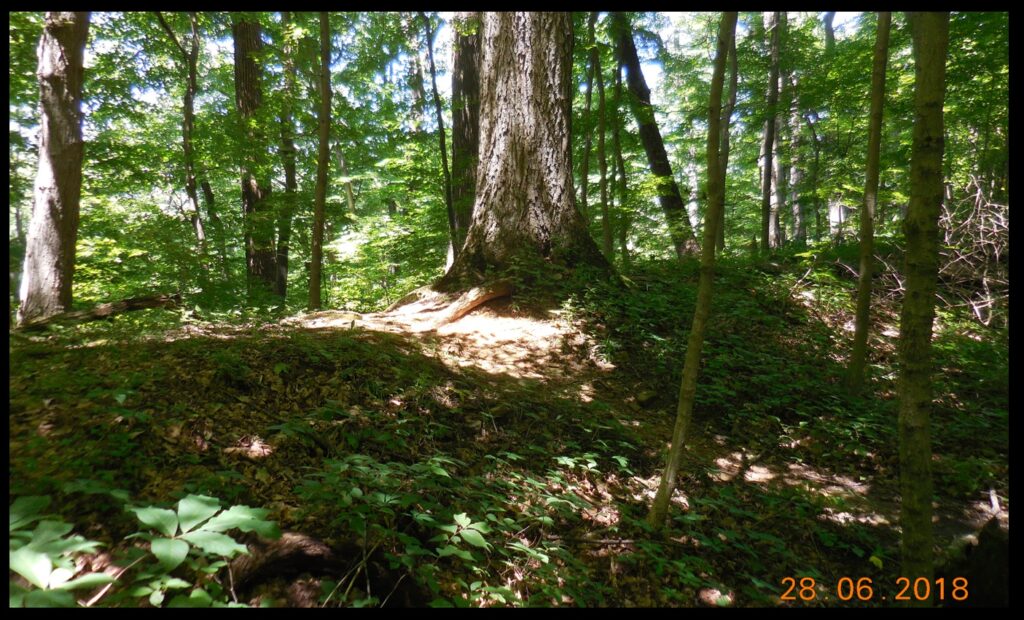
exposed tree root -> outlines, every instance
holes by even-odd
[[[500,281],[486,286],[475,287],[462,295],[441,312],[433,321],[434,329],[455,321],[464,316],[480,305],[494,299],[513,294],[513,288],[508,282]]]

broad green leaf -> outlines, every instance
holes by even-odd
[[[173,537],[177,531],[178,523],[178,518],[174,511],[152,507],[134,508],[129,509],[135,512],[140,522],[147,526],[155,529],[166,536]]]
[[[190,587],[192,584],[182,579],[178,578],[171,577],[163,582],[163,586],[167,589],[178,589]]]
[[[202,530],[198,530],[186,534],[181,537],[206,552],[218,555],[231,557],[236,553],[248,553],[247,547],[238,543],[232,538],[224,534]]]
[[[490,548],[490,545],[485,540],[483,536],[479,531],[471,529],[466,529],[459,533],[467,543],[479,548]]]
[[[10,569],[16,572],[37,587],[45,589],[48,583],[49,576],[53,566],[49,557],[45,554],[26,547],[9,552],[9,561]]]
[[[270,512],[266,509],[252,508],[245,506],[233,506],[206,522],[200,529],[204,531],[215,532],[222,532],[230,529],[237,528],[244,532],[256,531],[260,536],[274,539],[279,538],[281,534],[277,524],[271,521],[267,521],[263,518]]]
[[[63,590],[34,590],[27,594],[24,601],[26,607],[33,608],[62,607],[75,607],[75,599],[71,593]]]
[[[457,524],[461,527],[467,527],[471,523],[471,519],[467,515],[466,513],[459,513],[461,514],[454,515],[454,519]]]
[[[48,579],[48,587],[52,589],[57,588],[67,583],[74,575],[74,571],[67,568],[60,567],[54,569],[51,573]]]
[[[67,582],[62,585],[59,589],[66,590],[72,590],[82,588],[92,588],[114,582],[115,580],[112,576],[102,573],[89,573]]]
[[[158,590],[151,593],[149,597],[149,603],[155,607],[160,607],[164,600],[165,596],[163,591]]]
[[[217,513],[220,508],[219,500],[211,497],[199,495],[190,495],[179,501],[178,508],[178,521],[182,532],[188,532]]]
[[[61,521],[44,520],[39,523],[33,532],[32,539],[30,543],[34,548],[38,548],[48,542],[56,540],[72,531],[72,525]]]
[[[210,607],[213,601],[211,596],[204,590],[200,588],[192,591],[189,596],[179,595],[175,597],[169,602],[168,607],[173,608],[183,607],[190,608],[206,608]]]
[[[169,572],[181,564],[187,555],[189,550],[189,545],[185,541],[165,538],[156,538],[151,543],[151,551],[158,559],[162,568]]]
[[[20,528],[42,517],[40,512],[48,506],[52,501],[49,496],[26,496],[17,498],[10,507],[9,516],[9,530],[12,531]]]

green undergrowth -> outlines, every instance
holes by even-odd
[[[318,605],[548,606],[695,605],[700,591],[718,590],[720,605],[777,605],[784,576],[812,576],[826,584],[851,574],[895,581],[899,564],[895,515],[896,446],[893,354],[877,346],[868,392],[855,398],[842,391],[841,380],[849,335],[834,326],[851,308],[853,283],[827,261],[793,255],[756,263],[728,258],[717,267],[715,300],[702,362],[692,446],[686,456],[669,527],[655,534],[644,524],[651,484],[660,475],[695,298],[696,264],[644,263],[625,276],[625,287],[593,283],[567,300],[563,306],[615,369],[584,379],[594,388],[587,399],[550,382],[448,366],[438,361],[439,340],[352,330],[284,329],[250,317],[219,326],[194,320],[187,335],[163,310],[11,340],[10,497],[52,497],[53,521],[114,553],[156,551],[139,533],[138,506],[168,511],[188,497],[214,497],[224,506],[258,506],[285,531],[302,532],[337,548],[362,549],[348,568],[311,575]],[[1006,500],[1008,346],[1000,333],[969,326],[959,315],[941,313],[936,341],[935,474],[939,506],[954,511],[993,488]],[[103,601],[121,606],[163,606],[201,588],[200,603],[235,604],[224,584],[223,558],[209,557],[210,579],[180,565]],[[288,605],[287,589],[239,594],[238,604]],[[370,558],[391,580],[371,579]],[[93,558],[99,547],[85,546],[71,552]],[[90,562],[67,564],[70,570],[87,571]],[[567,289],[553,285],[548,298]]]

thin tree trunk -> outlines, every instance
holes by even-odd
[[[592,56],[598,92],[598,147],[597,152],[600,175],[599,188],[601,199],[602,231],[602,246],[605,256],[610,263],[614,259],[613,232],[608,201],[607,166],[605,142],[606,120],[605,92],[603,74],[596,40],[595,39]]]
[[[40,111],[39,158],[32,213],[27,239],[17,318],[18,325],[68,311],[71,307],[81,188],[83,151],[81,103],[84,68],[83,59],[89,24],[89,12],[47,12],[38,49],[38,81],[40,89]]]
[[[265,158],[263,134],[258,125],[253,122],[258,110],[262,105],[261,70],[256,58],[262,49],[261,28],[258,22],[235,18],[233,29],[235,63],[234,70],[237,109],[244,124],[248,148],[244,158],[241,183],[247,270],[247,291],[252,299],[258,288],[272,295],[276,280],[276,257],[274,247],[274,218],[267,202],[271,189],[269,179],[259,179],[257,175]]]
[[[330,77],[330,30],[328,12],[319,12],[321,62],[319,79],[320,103],[318,114],[318,136],[319,140],[314,205],[314,223],[313,227],[309,289],[309,310],[316,310],[321,308],[322,248],[324,232],[325,207],[327,188],[327,174],[329,163],[330,120],[331,100]]]
[[[933,574],[931,446],[929,417],[932,397],[931,344],[939,249],[938,221],[943,194],[942,162],[943,158],[943,106],[949,23],[949,12],[909,13],[915,63],[914,118],[911,160],[911,194],[904,230],[906,244],[905,259],[905,295],[902,308],[898,352],[900,374],[898,390],[900,397],[899,421],[900,451],[901,523],[903,533],[901,551],[902,561],[901,574],[913,581],[921,577],[930,582]],[[924,600],[919,605],[930,605],[931,600]]]
[[[449,168],[441,101],[437,87],[436,74],[436,69],[432,50],[433,46],[433,31],[426,13],[418,12],[424,23],[432,89],[434,100],[443,175],[444,193],[449,230],[449,242],[451,246],[453,260],[457,258],[461,248],[458,243],[458,238],[456,218],[452,196],[452,180]]]
[[[200,42],[196,12],[190,12],[191,32],[190,48],[186,49],[179,41],[173,29],[158,10],[156,15],[160,24],[181,54],[181,58],[186,74],[185,92],[183,98],[183,119],[182,123],[183,155],[185,174],[185,188],[191,209],[188,215],[196,237],[199,254],[205,264],[206,246],[206,236],[201,216],[196,180],[193,142],[194,120],[194,101],[197,91],[197,66]]]
[[[790,172],[789,183],[792,219],[792,233],[793,241],[801,245],[806,245],[807,238],[804,203],[800,196],[800,187],[803,182],[804,173],[801,156],[802,145],[801,118],[799,108],[798,85],[796,76],[791,76],[792,93],[790,108]]]
[[[859,274],[856,311],[854,342],[848,369],[847,388],[852,392],[858,392],[863,386],[870,318],[870,300],[872,291],[874,218],[879,182],[879,165],[885,89],[885,80],[891,12],[879,12],[873,62],[865,191],[860,217],[860,235]]]
[[[618,38],[617,52],[620,65],[626,66],[628,87],[631,92],[630,103],[639,128],[640,137],[646,152],[652,174],[656,177],[659,200],[666,217],[669,230],[677,256],[697,255],[699,247],[677,184],[673,176],[662,138],[655,119],[653,107],[650,102],[650,91],[643,76],[629,23],[624,14],[616,12],[612,14],[612,24]]]
[[[771,227],[772,217],[772,179],[774,172],[773,162],[778,96],[779,54],[779,12],[774,12],[768,28],[771,32],[770,37],[770,60],[769,83],[767,92],[766,105],[768,113],[763,132],[764,138],[762,146],[763,156],[762,193],[761,212],[762,218],[761,251],[766,254],[770,248],[774,247]]]
[[[628,186],[624,158],[622,152],[620,136],[623,126],[622,102],[623,94],[621,77],[622,67],[616,62],[614,86],[614,100],[613,111],[614,115],[613,128],[613,148],[618,176],[619,207],[618,214],[618,234],[623,270],[628,270],[630,265],[630,258],[628,246],[628,233],[631,219],[627,204]]]
[[[737,12],[725,12],[722,16],[719,28],[717,49],[711,88],[708,122],[707,151],[708,209],[703,240],[697,298],[692,325],[687,346],[676,417],[668,461],[647,520],[653,528],[660,529],[664,526],[672,493],[676,485],[676,478],[691,419],[696,392],[697,377],[706,326],[711,304],[715,258],[715,240],[721,211],[724,207],[724,179],[720,160],[721,122],[721,102],[729,40],[734,34],[737,17]]]
[[[207,180],[203,180],[200,184],[201,189],[203,192],[207,214],[216,243],[217,242],[222,274],[225,281],[229,279],[229,274],[228,257],[225,242],[225,235],[223,225],[216,211],[215,198],[212,188]]]
[[[730,149],[729,123],[734,110],[737,96],[738,76],[736,51],[735,28],[731,40],[730,39],[728,58],[730,78],[727,103],[723,112],[720,161],[721,159],[723,184],[728,179],[727,166]],[[724,204],[721,213],[721,218],[718,225],[718,234],[716,244],[719,253],[725,249],[725,211]]]
[[[456,245],[461,249],[465,242],[473,211],[479,140],[479,71],[480,41],[479,12],[464,12],[455,15],[456,30],[453,45],[452,106],[452,140],[453,144],[452,163],[452,198],[456,223]]]
[[[581,163],[581,195],[579,208],[585,219],[589,222],[589,209],[588,198],[590,157],[592,148],[592,129],[591,115],[593,82],[595,70],[595,54],[593,49],[588,55],[585,94],[585,104],[583,116],[583,129],[585,138],[583,156]],[[588,42],[596,48],[596,41],[595,26],[598,14],[596,11],[590,13],[588,24]]]
[[[289,257],[291,230],[297,189],[296,166],[296,148],[294,142],[294,122],[292,114],[292,104],[295,99],[296,75],[294,43],[291,28],[291,13],[285,10],[282,14],[282,25],[285,36],[283,48],[283,60],[285,80],[285,91],[283,101],[281,119],[281,153],[285,175],[285,196],[284,203],[279,211],[277,224],[278,232],[278,240],[276,250],[276,267],[275,294],[286,300],[289,269]]]

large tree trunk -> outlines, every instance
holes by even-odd
[[[241,182],[244,224],[247,274],[247,289],[251,297],[259,289],[272,294],[277,276],[274,243],[274,215],[266,200],[272,189],[268,178],[258,179],[265,158],[262,132],[255,117],[262,104],[261,72],[257,57],[262,48],[261,29],[259,22],[237,19],[233,24],[234,56],[235,60],[234,71],[237,110],[244,124],[247,142],[247,153],[243,160],[243,170]]]
[[[931,448],[929,415],[932,397],[931,343],[939,248],[938,221],[943,194],[943,106],[949,22],[949,12],[909,13],[915,62],[914,117],[911,162],[911,192],[908,212],[904,222],[906,291],[902,308],[898,354],[900,369],[899,387],[900,403],[899,417],[902,548],[902,574],[912,580],[922,577],[930,581],[933,573]],[[928,606],[931,600],[919,602]]]
[[[572,25],[570,13],[487,13],[482,16],[480,83],[480,139],[476,197],[472,221],[463,251],[439,284],[440,288],[461,288],[469,281],[479,281],[488,269],[505,269],[517,255],[528,260],[549,259],[573,264],[586,263],[608,265],[590,236],[582,216],[576,208],[573,193],[570,132]]]
[[[792,220],[792,237],[794,242],[805,246],[807,236],[806,232],[805,209],[804,201],[800,198],[800,187],[803,182],[803,163],[800,154],[803,142],[801,138],[802,123],[799,108],[798,85],[796,76],[790,76],[791,86],[793,94],[791,98],[789,128],[791,133],[790,142],[790,167],[789,186]]]
[[[455,15],[455,34],[453,46],[452,105],[452,140],[453,144],[452,163],[452,201],[455,213],[455,244],[460,250],[464,244],[472,216],[474,198],[479,140],[479,75],[480,35],[479,12],[464,12]]]
[[[282,25],[285,37],[282,51],[285,79],[285,88],[281,116],[281,143],[280,152],[285,173],[285,195],[284,204],[279,208],[277,220],[277,232],[275,294],[286,300],[289,269],[290,237],[297,190],[296,163],[296,149],[294,141],[294,122],[292,112],[292,106],[296,96],[296,86],[295,45],[291,25],[291,13],[285,10],[282,14]]]
[[[697,376],[704,336],[711,305],[715,256],[715,242],[721,211],[724,207],[724,178],[720,161],[721,121],[721,101],[729,40],[734,36],[737,12],[727,12],[722,15],[719,29],[717,50],[712,79],[708,120],[707,153],[708,209],[704,231],[697,299],[687,347],[671,446],[667,465],[647,520],[653,528],[662,529],[666,518],[671,495],[675,488],[677,473],[691,420],[696,391]]]
[[[762,149],[763,156],[762,175],[762,190],[761,213],[762,217],[761,246],[762,252],[767,253],[769,249],[775,247],[772,226],[773,221],[772,196],[772,183],[774,174],[773,153],[775,146],[776,121],[778,97],[779,53],[780,42],[779,38],[780,30],[779,25],[780,17],[779,12],[774,12],[768,27],[770,31],[770,60],[769,81],[766,100],[767,116],[764,126]]]
[[[449,229],[449,240],[453,260],[456,259],[461,249],[457,242],[458,236],[456,218],[453,205],[452,190],[452,180],[448,165],[448,160],[444,126],[441,101],[437,86],[436,71],[433,54],[433,31],[430,21],[425,12],[418,12],[424,23],[432,90],[435,106],[436,121],[438,126],[439,144],[441,157],[446,211]]]
[[[84,68],[83,59],[90,15],[86,12],[47,12],[38,50],[38,78],[40,89],[39,161],[21,285],[17,322],[21,324],[68,311],[71,307],[82,175],[83,148],[81,103]]]
[[[873,222],[879,183],[879,166],[888,42],[891,16],[890,12],[879,12],[873,62],[865,191],[860,217],[860,240],[859,271],[854,341],[848,369],[847,386],[850,391],[856,392],[862,387],[865,369],[873,269]]]
[[[321,308],[322,248],[324,233],[325,207],[327,188],[327,174],[329,163],[330,116],[331,104],[330,71],[330,34],[329,17],[327,12],[319,12],[321,64],[320,65],[319,86],[320,104],[318,112],[318,151],[314,211],[309,288],[309,310],[316,310]]]
[[[632,95],[630,101],[638,124],[640,137],[645,149],[652,174],[656,177],[659,200],[665,213],[670,234],[678,257],[697,254],[699,247],[678,187],[673,175],[650,100],[650,91],[643,76],[628,20],[622,13],[612,13],[612,24],[618,38],[617,51],[620,64],[627,68],[627,83]]]
[[[778,12],[776,27],[779,39],[779,96],[778,107],[774,113],[775,129],[773,158],[775,163],[774,180],[774,200],[771,213],[771,240],[773,248],[781,248],[785,242],[785,229],[780,220],[785,209],[788,193],[790,145],[786,143],[789,137],[789,113],[792,96],[792,90],[789,80],[789,72],[781,60],[781,52],[788,45],[787,36],[787,11]]]

